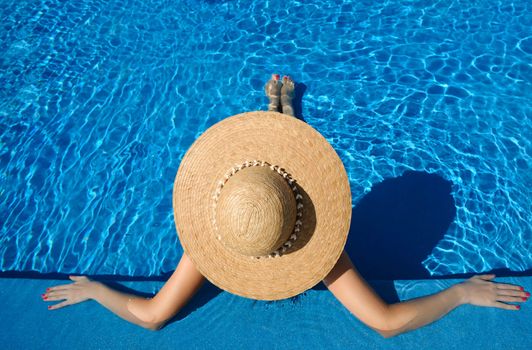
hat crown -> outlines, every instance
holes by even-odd
[[[276,172],[267,167],[258,166],[245,168],[231,176],[221,191],[216,207],[216,219],[219,237],[225,246],[237,253],[249,256],[262,256],[267,255],[279,248],[290,236],[294,228],[297,212],[296,202],[293,192],[285,179]]]

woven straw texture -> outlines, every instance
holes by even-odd
[[[222,289],[240,296],[262,300],[277,300],[292,297],[316,285],[328,274],[337,261],[345,245],[351,217],[351,196],[347,174],[339,157],[323,136],[307,124],[295,118],[275,112],[264,112],[258,111],[240,114],[226,119],[211,127],[195,141],[182,160],[174,183],[173,202],[175,222],[179,238],[185,252],[192,260],[199,271],[211,282]],[[213,197],[219,182],[232,167],[254,159],[281,166],[295,179],[303,197],[303,226],[294,247],[280,257],[256,259],[233,252],[217,239],[213,223]]]

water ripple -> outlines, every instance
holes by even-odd
[[[191,0],[176,2],[126,0],[110,4],[100,0],[66,1],[46,0],[37,8],[28,0],[3,2],[1,13],[0,48],[0,217],[4,218],[0,233],[0,269],[152,276],[173,269],[181,252],[173,226],[171,201],[173,180],[181,158],[195,138],[220,119],[246,110],[266,109],[262,85],[272,71],[289,74],[306,86],[301,108],[303,117],[332,143],[347,167],[355,205],[375,184],[409,170],[426,171],[452,181],[457,211],[456,220],[423,264],[431,274],[440,275],[505,267],[517,271],[532,268],[532,207],[530,184],[532,180],[532,130],[530,96],[532,42],[530,8],[528,2],[497,2],[408,3],[375,1],[267,1],[208,2]]]

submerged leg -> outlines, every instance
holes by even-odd
[[[280,78],[279,74],[272,74],[271,78],[265,85],[265,92],[269,99],[269,103],[268,108],[269,111],[279,111],[280,100],[281,92],[281,85]]]
[[[288,76],[283,76],[283,85],[281,91],[281,97],[282,113],[292,116],[294,116],[294,112],[293,108],[292,101],[295,95],[295,85],[293,80]]]

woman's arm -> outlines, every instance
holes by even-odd
[[[201,286],[205,280],[204,276],[197,270],[186,254],[183,255],[176,269],[170,278],[153,299],[135,298],[129,300],[127,306],[128,310],[142,321],[157,325],[161,325],[175,315],[189,300],[197,291]]]
[[[386,304],[373,290],[356,270],[345,251],[344,251],[334,268],[324,280],[325,284],[336,297],[354,316],[386,338],[424,326],[440,318],[461,304],[469,303],[475,305],[497,307],[512,310],[518,310],[519,306],[506,304],[502,302],[523,302],[529,293],[525,293],[521,287],[505,284],[500,284],[489,282],[496,276],[490,275],[475,276],[465,282],[453,286],[436,294],[390,305]]]
[[[154,298],[148,299],[116,291],[98,282],[92,281],[83,276],[71,277],[76,283],[48,288],[42,299],[48,301],[65,300],[48,308],[51,310],[56,309],[91,299],[95,300],[114,313],[126,320],[148,329],[157,330],[169,319],[173,316],[182,308],[201,286],[205,279],[196,269],[188,257],[184,253],[178,265],[170,278]]]

